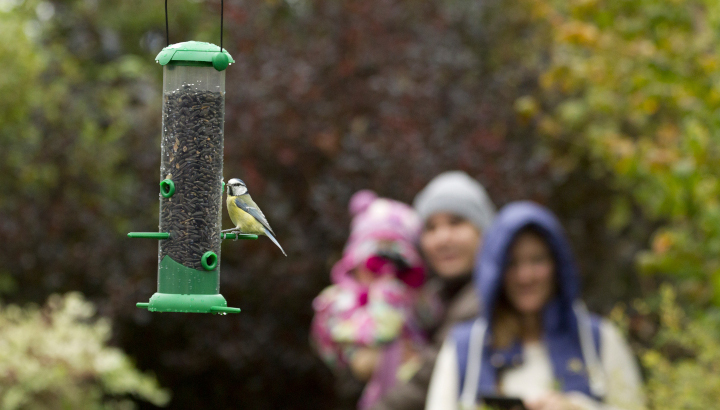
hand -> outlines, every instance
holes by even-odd
[[[352,356],[350,360],[350,368],[353,374],[358,380],[363,381],[369,380],[374,372],[380,357],[380,352],[378,349],[370,348],[359,348]]]
[[[551,392],[537,399],[525,403],[526,408],[529,410],[582,410],[581,408],[569,401],[565,395],[557,392]]]

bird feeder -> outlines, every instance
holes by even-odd
[[[160,210],[159,232],[133,232],[128,237],[159,239],[158,272],[158,289],[147,303],[137,303],[138,307],[154,312],[236,313],[241,309],[228,307],[225,299],[219,292],[221,241],[225,239],[257,239],[256,235],[221,233],[223,181],[225,70],[234,61],[227,51],[209,43],[191,41],[169,45],[159,53],[155,60],[163,67],[163,88],[161,158],[159,190]]]

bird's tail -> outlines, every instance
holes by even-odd
[[[270,231],[266,228],[264,228],[265,234],[272,242],[277,245],[285,256],[287,256],[287,255],[279,243]]]

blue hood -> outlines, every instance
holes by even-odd
[[[556,278],[558,286],[558,293],[555,300],[549,304],[544,316],[546,326],[567,324],[561,312],[571,312],[573,303],[579,296],[580,282],[576,265],[562,226],[552,213],[540,205],[527,201],[523,201],[506,205],[497,216],[493,224],[485,234],[483,240],[484,244],[478,256],[474,272],[474,282],[483,307],[481,315],[490,323],[498,297],[503,285],[503,275],[508,262],[509,249],[518,233],[529,226],[543,235],[551,249],[556,263]]]
[[[543,236],[549,246],[555,260],[556,295],[543,307],[543,340],[548,350],[555,378],[564,392],[577,391],[600,400],[604,393],[603,379],[598,371],[592,370],[593,375],[592,387],[586,367],[589,359],[592,369],[598,369],[600,346],[600,318],[589,314],[584,308],[578,309],[573,305],[583,305],[578,299],[580,286],[578,272],[570,247],[560,223],[550,211],[535,203],[524,201],[506,205],[500,212],[484,236],[484,244],[477,260],[474,272],[474,281],[483,307],[479,320],[464,323],[455,327],[452,334],[457,347],[461,386],[461,400],[468,404],[474,403],[478,393],[486,395],[497,394],[498,374],[504,368],[517,366],[522,363],[522,342],[517,340],[507,348],[496,348],[491,344],[493,314],[503,285],[503,275],[508,263],[509,249],[520,231],[530,227]],[[571,363],[583,363],[579,368]]]

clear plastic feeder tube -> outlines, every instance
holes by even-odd
[[[170,233],[169,239],[160,242],[159,253],[160,261],[167,256],[186,267],[204,271],[208,265],[201,260],[207,252],[213,252],[219,265],[222,200],[222,182],[223,168],[225,73],[211,67],[171,65],[164,66],[161,180],[171,181],[175,192],[170,197],[161,185],[160,231]]]

